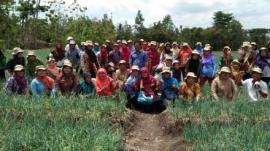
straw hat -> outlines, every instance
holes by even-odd
[[[221,74],[222,72],[225,73],[231,73],[230,69],[227,67],[222,67],[220,71]]]
[[[121,43],[121,40],[117,40],[117,43]]]
[[[131,68],[131,70],[135,70],[139,71],[140,70],[138,66],[137,65],[133,65]]]
[[[177,60],[174,60],[173,62],[173,66],[178,63],[180,64],[181,63]]]
[[[89,46],[93,46],[93,43],[91,42],[86,42],[86,44],[84,45]]]
[[[36,56],[34,52],[32,51],[28,51],[27,57],[28,55],[28,57],[31,56]]]
[[[115,65],[113,62],[109,62],[108,65],[112,67],[116,66]]]
[[[120,60],[119,64],[126,64],[126,61],[124,60]]]
[[[105,44],[103,44],[100,46],[106,48],[108,46]]]
[[[164,67],[162,70],[161,74],[162,72],[162,74],[167,73],[171,74],[171,71],[169,67]]]
[[[70,40],[69,44],[71,45],[75,45],[76,44],[75,40],[71,39],[73,40]]]
[[[262,74],[262,70],[260,68],[256,67],[255,66],[252,70],[252,72],[256,72],[257,73]]]
[[[126,41],[129,43],[130,43],[134,42],[131,40]]]
[[[211,45],[209,43],[204,45],[206,46],[204,47],[210,47],[211,49]]]
[[[202,46],[202,42],[196,42],[196,45],[198,45]]]
[[[196,50],[193,50],[191,54],[194,55],[192,54],[199,55],[201,54]]]
[[[127,44],[127,41],[126,40],[122,40],[122,44]]]
[[[15,73],[16,71],[20,71],[24,70],[24,67],[21,65],[16,65],[14,69]]]
[[[267,50],[267,48],[265,47],[261,47],[260,50],[262,51],[263,50]]]
[[[138,41],[143,42],[144,42],[144,39],[141,39]]]
[[[210,51],[211,49],[211,47],[209,46],[205,46],[207,47],[204,47],[203,51]]]
[[[118,43],[114,43],[113,46],[119,46],[119,44]]]
[[[156,46],[156,42],[155,41],[151,41],[150,44],[151,45],[152,45]]]
[[[189,44],[185,42],[184,41],[183,46],[189,46]]]
[[[42,65],[39,65],[35,67],[36,72],[38,70],[46,70],[46,67]]]
[[[251,47],[251,46],[250,42],[245,41],[245,43],[244,41],[241,47]]]
[[[23,53],[24,52],[20,47],[17,47],[13,48],[13,50],[14,54]]]
[[[55,61],[55,59],[51,57],[50,57],[48,61],[48,62]]]
[[[192,72],[188,72],[185,79],[189,78],[187,77],[197,78],[197,76]]]
[[[240,64],[241,63],[237,60],[239,59],[235,59],[231,62],[234,63]]]
[[[72,63],[67,59],[65,59],[63,64],[63,68],[65,66],[69,67],[72,67]]]
[[[107,40],[104,42],[109,43],[110,43],[110,40]]]
[[[67,41],[73,40],[73,37],[72,36],[68,36],[67,39]]]
[[[227,49],[231,50],[232,49],[228,46],[226,46],[222,49]]]
[[[95,46],[99,46],[99,43],[97,42],[94,43]]]
[[[251,45],[253,45],[257,46],[257,43],[255,42],[251,42]]]
[[[178,45],[177,42],[173,42],[172,45]]]

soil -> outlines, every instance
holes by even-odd
[[[125,138],[124,142],[125,146],[124,150],[129,151],[179,151],[186,150],[185,144],[182,135],[182,130],[180,125],[177,125],[166,110],[161,113],[151,114],[133,110],[128,110],[128,117],[124,125],[125,129]]]

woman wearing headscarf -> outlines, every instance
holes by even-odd
[[[108,76],[107,72],[104,68],[100,68],[99,70],[98,68],[96,79],[93,79],[95,86],[96,89],[96,93],[101,96],[115,96],[115,92],[114,94],[115,89],[117,89],[117,85],[114,82],[112,78]]]
[[[23,66],[21,65],[16,65],[14,69],[13,75],[7,80],[5,87],[6,92],[12,94],[26,94],[28,91],[28,81],[25,75],[25,71]]]
[[[75,74],[74,74],[72,65],[70,61],[66,59],[64,62],[62,69],[62,74],[56,82],[55,87],[57,94],[75,94],[78,86],[78,80]]]
[[[35,73],[36,77],[32,80],[31,85],[31,93],[33,97],[40,97],[46,95],[50,96],[54,96],[55,92],[54,87],[54,80],[50,77],[47,74],[46,68],[42,65],[38,66],[36,66]]]
[[[47,70],[48,76],[49,76],[53,79],[56,80],[60,78],[61,74],[61,69],[56,66],[55,59],[53,58],[49,58],[47,66]]]
[[[207,80],[209,84],[210,86],[212,82],[215,77],[216,73],[216,68],[217,68],[216,64],[216,60],[214,56],[211,51],[211,48],[209,47],[205,47],[203,51],[202,60],[201,58],[201,62],[202,68],[201,66],[200,81],[200,85],[202,88]]]

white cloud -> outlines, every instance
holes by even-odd
[[[137,12],[137,10],[141,10],[145,19],[145,24],[150,25],[154,22],[161,20],[165,15],[169,14],[171,15],[176,26],[182,25],[185,27],[208,27],[212,25],[212,21],[213,13],[220,10],[229,13],[233,13],[236,19],[240,21],[245,28],[258,28],[260,27],[269,28],[270,22],[270,14],[269,10],[270,2],[267,0],[227,0],[225,1],[215,0],[151,0],[77,0],[82,6],[86,6],[88,9],[86,13],[89,17],[94,18],[102,18],[103,14],[106,13],[110,16],[111,12],[112,14],[114,23],[117,23],[126,21],[130,24],[134,24],[134,20]],[[69,4],[75,0],[66,0]]]

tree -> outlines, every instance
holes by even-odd
[[[257,28],[249,30],[248,29],[249,36],[251,41],[253,41],[257,42],[258,45],[265,46],[267,43],[267,34],[269,34],[270,33],[270,29],[262,28]]]
[[[132,26],[130,25],[125,21],[125,23],[123,24],[119,23],[121,24],[118,24],[116,31],[116,39],[127,39],[125,40],[129,39],[132,39],[133,37],[132,30]]]
[[[137,14],[135,18],[135,24],[134,26],[137,38],[141,38],[142,35],[143,37],[143,33],[145,28],[143,23],[145,19],[144,20],[143,15],[141,11],[142,10],[138,10]]]

